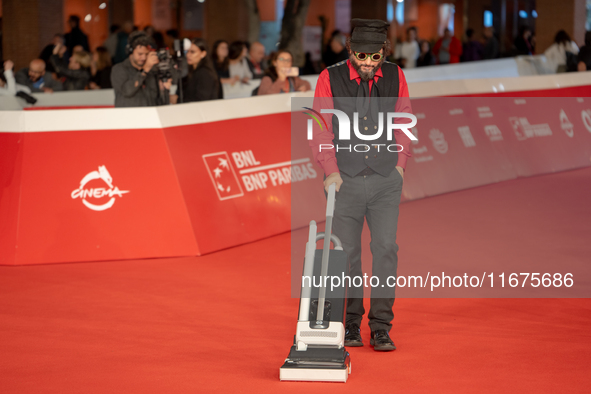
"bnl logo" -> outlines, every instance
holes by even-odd
[[[362,134],[359,130],[359,116],[357,112],[354,112],[353,127],[353,132],[358,139],[365,141],[374,141],[380,138],[384,132],[384,117],[386,120],[386,125],[387,141],[393,141],[393,130],[399,129],[413,141],[419,141],[410,130],[417,124],[417,119],[415,115],[403,112],[389,112],[385,114],[381,112],[378,115],[378,124],[376,134]],[[308,107],[303,107],[313,113],[303,112],[311,117],[307,122],[307,140],[313,140],[313,121],[316,121],[321,130],[328,126],[321,114],[332,114],[336,116],[339,126],[339,141],[347,140],[351,140],[351,123],[347,114],[342,111],[335,109],[321,109],[320,112]],[[360,152],[365,152],[370,150],[370,146],[366,144],[358,144],[353,146],[336,146],[337,150],[344,150]],[[392,144],[387,146],[389,152],[401,152],[402,146],[398,144]],[[333,149],[336,147],[330,144],[320,144],[319,150],[326,149]],[[399,119],[401,118],[411,119],[409,123],[394,123],[394,119]],[[385,144],[374,144],[379,151],[379,146],[386,146]],[[398,150],[390,150],[392,146],[401,148]]]

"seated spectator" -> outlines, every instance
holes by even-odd
[[[271,59],[271,64],[268,69],[265,76],[262,78],[261,83],[258,89],[258,95],[272,94],[301,91],[302,92],[310,90],[310,83],[296,76],[291,75],[293,58],[290,52],[286,50],[280,50],[275,53]]]
[[[561,30],[556,34],[554,42],[544,53],[546,57],[548,67],[551,72],[557,72],[576,71],[578,66],[577,57],[579,50],[577,44],[573,41],[565,30]]]
[[[444,34],[435,44],[432,51],[435,57],[437,64],[446,64],[459,63],[462,52],[462,47],[461,43],[453,34],[447,27],[444,31]]]
[[[32,92],[51,93],[55,91],[63,91],[63,86],[61,82],[53,78],[52,73],[46,72],[44,60],[38,59],[34,59],[30,64],[28,68],[23,68],[16,73],[16,81],[17,83],[28,87]]]
[[[475,39],[474,34],[474,29],[470,28],[466,30],[466,34],[467,40],[463,45],[462,61],[466,62],[482,60],[484,53],[484,47],[479,41]]]
[[[55,72],[52,65],[49,60],[53,52],[55,45],[60,44],[64,45],[64,37],[60,34],[56,34],[53,39],[51,43],[46,46],[42,51],[39,57],[41,59],[46,63],[46,70],[49,72]],[[65,51],[61,56],[67,60],[70,55],[67,51]]]
[[[112,68],[110,52],[104,47],[98,47],[92,55],[90,88],[93,89],[108,89],[112,88],[111,81],[111,68]]]
[[[246,60],[247,50],[246,46],[243,42],[239,41],[234,41],[229,47],[229,52],[228,56],[229,60],[229,70],[230,78],[236,78],[242,83],[246,84],[251,80],[253,76],[249,68],[248,64]]]
[[[430,44],[427,40],[422,40],[420,46],[421,52],[416,62],[416,67],[421,67],[435,65],[435,59],[431,51]]]
[[[578,61],[578,71],[586,71],[591,70],[591,31],[587,31],[585,35],[585,45],[580,49],[577,61]]]
[[[208,52],[206,42],[200,38],[196,38],[191,41],[191,46],[186,55],[187,62],[189,66],[189,73],[183,80],[183,102],[192,102],[219,99],[221,87],[218,76],[214,68]]]
[[[265,47],[259,42],[255,42],[250,45],[249,54],[247,58],[247,62],[254,79],[261,79],[264,75],[266,67],[263,63],[265,56]]]
[[[15,78],[13,72],[14,63],[10,60],[6,60],[4,63],[3,73],[0,73],[0,96],[14,96],[18,91],[22,91],[29,94],[31,93],[30,89],[27,87],[16,83]]]
[[[219,40],[214,43],[212,54],[212,56],[214,63],[214,67],[222,84],[229,84],[233,85],[239,81],[239,77],[230,78],[229,67],[229,57],[228,59],[229,46],[228,42],[224,40]]]
[[[74,52],[70,58],[68,65],[59,58],[58,54],[62,47],[61,45],[56,45],[53,54],[50,59],[57,73],[61,77],[65,77],[64,86],[64,90],[84,90],[88,84],[91,76],[90,72],[91,58],[87,52],[83,51],[82,52],[78,51]]]

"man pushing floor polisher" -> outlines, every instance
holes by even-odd
[[[393,151],[378,148],[390,144],[391,133],[382,133],[381,112],[411,113],[408,88],[403,72],[397,65],[384,61],[390,50],[387,34],[388,23],[378,20],[352,19],[353,32],[346,44],[350,59],[327,68],[320,75],[316,86],[314,108],[322,114],[340,112],[356,122],[355,133],[339,132],[340,119],[336,116],[328,119],[327,129],[314,127],[310,144],[316,161],[326,173],[325,188],[328,192],[326,233],[316,235],[316,224],[311,222],[303,276],[339,276],[362,277],[361,256],[361,233],[366,219],[371,235],[372,273],[383,285],[390,276],[396,276],[398,260],[396,238],[397,225],[405,165],[410,155],[410,137],[402,130],[394,128],[394,137],[401,150]],[[360,325],[365,312],[363,304],[363,287],[329,289],[324,287],[310,288],[303,282],[297,331],[292,349],[280,371],[280,380],[346,381],[350,372],[350,357],[344,346],[354,347],[363,346]],[[394,287],[372,288],[369,316],[370,343],[376,351],[391,351],[397,349],[389,335],[393,319]],[[354,146],[367,144],[372,146],[371,151],[361,151],[342,149],[325,149],[326,145],[339,146],[339,142]],[[325,238],[322,254],[315,250],[316,241]],[[343,320],[346,292],[346,314],[343,333]],[[335,248],[330,250],[329,240],[333,241]],[[335,191],[339,195],[335,202]]]

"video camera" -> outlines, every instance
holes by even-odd
[[[172,57],[169,52],[167,48],[162,48],[157,51],[157,56],[159,61],[157,65],[158,77],[160,80],[165,81],[172,78],[172,72],[173,64]]]

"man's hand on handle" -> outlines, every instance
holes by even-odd
[[[341,179],[340,173],[336,172],[331,174],[324,180],[324,184],[326,192],[328,193],[329,186],[333,183],[336,183],[335,188],[336,192],[338,192],[343,182],[342,177]]]

